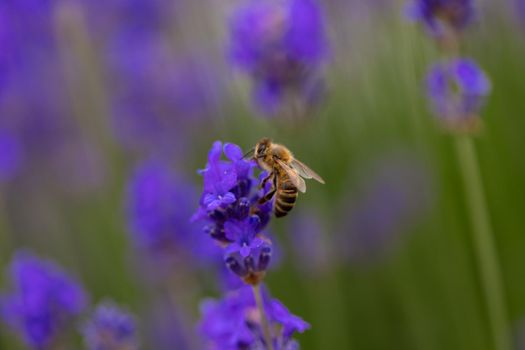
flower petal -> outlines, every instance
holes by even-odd
[[[250,255],[251,251],[251,246],[247,244],[243,244],[241,247],[240,251],[239,251],[241,256],[244,258],[245,258]]]
[[[237,145],[232,143],[226,143],[224,146],[224,152],[227,158],[233,161],[241,160],[243,156],[243,152],[241,148]]]
[[[223,204],[227,204],[226,205],[234,203],[236,200],[236,196],[231,192],[227,192],[227,193],[223,195],[221,200]]]
[[[208,154],[208,163],[211,165],[217,163],[220,159],[222,151],[222,142],[220,141],[215,141],[212,146]]]
[[[240,237],[242,237],[243,230],[242,223],[236,220],[229,220],[224,223],[224,228],[225,236],[229,239],[233,241],[238,241]]]

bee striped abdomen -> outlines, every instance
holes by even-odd
[[[288,212],[292,210],[295,204],[298,194],[297,188],[293,185],[289,179],[285,179],[282,183],[281,181],[275,197],[274,208],[275,216],[280,217],[287,216]]]

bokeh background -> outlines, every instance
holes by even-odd
[[[492,349],[487,314],[474,254],[470,222],[452,137],[438,127],[426,101],[423,80],[429,65],[438,59],[438,51],[421,28],[402,17],[404,1],[322,0],[330,42],[330,59],[326,67],[326,92],[323,102],[307,114],[291,119],[282,115],[267,117],[250,104],[250,80],[231,67],[228,57],[228,20],[239,1],[186,0],[26,1],[8,16],[16,24],[5,31],[0,17],[0,60],[9,60],[11,50],[17,53],[15,66],[0,72],[0,128],[5,145],[0,145],[0,166],[0,272],[2,291],[10,288],[6,269],[14,252],[21,247],[56,261],[80,279],[93,303],[108,297],[136,313],[144,349],[199,349],[193,335],[202,298],[221,296],[216,270],[190,252],[193,238],[176,248],[169,262],[151,257],[137,241],[133,218],[134,208],[134,186],[142,168],[153,162],[167,168],[177,183],[195,193],[179,198],[168,207],[189,215],[197,208],[201,179],[196,172],[206,164],[207,152],[214,140],[236,143],[248,151],[263,135],[285,144],[301,159],[324,177],[326,186],[312,183],[289,217],[271,222],[271,230],[279,246],[279,259],[265,280],[273,295],[312,325],[312,329],[298,337],[303,349]],[[479,16],[464,36],[465,54],[475,58],[491,78],[493,89],[483,113],[484,129],[475,139],[503,280],[512,338],[525,338],[525,282],[522,271],[525,264],[525,6],[520,0],[510,1],[478,1]],[[4,324],[0,328],[0,349],[23,349]],[[163,268],[175,272],[167,284]]]

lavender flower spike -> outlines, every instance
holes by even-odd
[[[232,19],[230,27],[231,44],[230,53],[233,65],[249,74],[253,79],[253,98],[257,106],[264,112],[268,114],[274,114],[280,110],[288,97],[292,96],[308,106],[318,99],[322,84],[318,74],[328,55],[327,42],[323,17],[320,9],[315,0],[262,1],[250,0],[247,4],[238,9]]]
[[[23,162],[22,148],[21,144],[17,138],[12,134],[5,131],[0,130],[0,183],[7,181],[15,177],[20,170],[21,166]]]
[[[186,235],[194,229],[188,221],[191,215],[191,204],[194,200],[196,195],[191,187],[175,175],[167,165],[160,161],[147,160],[137,166],[127,185],[126,207],[129,230],[138,246],[154,257],[162,258],[173,254],[174,251],[187,243]]]
[[[26,252],[18,252],[11,263],[10,271],[14,289],[10,295],[4,296],[0,299],[0,314],[5,322],[18,334],[31,349],[42,350],[53,344],[67,328],[69,322],[86,307],[86,295],[79,285],[58,266],[50,261],[41,260]]]
[[[98,306],[90,320],[84,328],[84,334],[86,345],[89,350],[133,350],[138,349],[138,342],[136,338],[136,327],[134,318],[128,313],[123,311],[110,302],[104,302]]]
[[[491,89],[491,85],[489,80],[485,73],[481,70],[475,62],[469,59],[455,59],[450,61],[436,64],[433,66],[427,76],[427,91],[433,107],[436,113],[444,123],[446,127],[457,130],[470,131],[475,131],[479,126],[479,119],[478,114],[485,100]]]
[[[475,14],[473,0],[413,0],[407,7],[406,11],[409,18],[415,21],[421,22],[433,37],[441,38],[451,32],[458,33],[464,29],[472,20]]]
[[[271,203],[259,204],[258,200],[262,197],[263,191],[268,189],[257,190],[254,185],[257,181],[253,175],[254,162],[245,160],[241,148],[233,144],[223,144],[218,141],[213,144],[208,156],[208,162],[206,168],[200,171],[204,178],[204,190],[201,196],[200,207],[192,218],[206,222],[204,232],[219,243],[224,249],[224,259],[226,266],[248,284],[257,285],[262,279],[271,260],[272,248],[271,242],[262,232],[269,222],[271,211]],[[223,151],[228,160],[220,159]]]
[[[206,349],[236,350],[247,349],[260,350],[270,348],[264,339],[261,321],[262,316],[256,304],[251,288],[245,287],[228,293],[222,300],[206,300],[201,307],[202,317],[199,330],[207,341]],[[301,333],[308,329],[310,325],[298,317],[290,313],[288,309],[280,302],[264,294],[263,298],[264,310],[268,318],[271,334],[272,345],[275,350],[293,350],[298,349],[298,344],[292,338],[295,333]]]

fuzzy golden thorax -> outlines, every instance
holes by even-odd
[[[281,160],[288,164],[292,161],[293,157],[292,153],[284,146],[279,144],[273,143],[269,138],[263,138],[256,144],[254,156],[260,166],[265,170],[272,172],[275,168],[275,160],[276,158]]]

